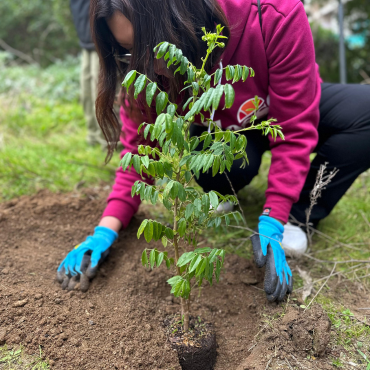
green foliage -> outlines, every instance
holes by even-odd
[[[104,154],[101,148],[88,146],[86,142],[86,126],[82,108],[77,101],[65,102],[53,97],[49,100],[22,93],[16,94],[13,90],[0,96],[0,200],[6,200],[26,194],[33,194],[40,189],[46,188],[55,191],[71,191],[77,186],[95,186],[104,183],[109,183],[114,179],[115,169],[113,165],[104,166]],[[47,90],[47,86],[42,86],[39,80],[40,88]],[[67,74],[68,70],[63,73]]]
[[[364,40],[364,45],[360,47],[351,47],[347,40],[346,47],[347,79],[349,83],[358,83],[364,80],[365,73],[370,77],[370,63],[369,59],[370,47],[370,2],[367,0],[352,0],[344,3],[345,19],[346,23],[350,29],[352,35],[361,36]],[[320,74],[325,82],[339,82],[339,37],[330,30],[326,30],[314,22],[311,27],[313,34],[317,64],[320,66]],[[325,2],[321,0],[314,0],[322,7]]]
[[[73,25],[71,14],[68,2],[60,0],[51,0],[47,1],[39,0],[29,0],[21,3],[10,0],[2,0],[0,3],[0,12],[1,16],[0,27],[0,38],[12,47],[29,55],[42,66],[46,66],[58,59],[64,59],[66,54],[76,54],[80,49],[75,29]]]
[[[222,27],[217,26],[216,33],[207,33],[204,28],[203,40],[207,42],[208,49],[201,68],[197,69],[176,46],[164,41],[154,48],[157,59],[163,58],[170,65],[178,66],[175,72],[188,77],[184,83],[186,89],[191,90],[191,98],[186,102],[183,115],[178,112],[177,105],[169,101],[167,94],[145,76],[136,71],[129,71],[122,84],[128,90],[132,84],[135,99],[145,90],[146,102],[150,106],[155,99],[157,117],[154,123],[142,123],[138,129],[138,134],[143,133],[145,139],[158,142],[158,146],[139,145],[137,154],[127,153],[122,159],[120,163],[124,171],[133,169],[139,174],[163,180],[161,185],[149,185],[141,181],[136,181],[132,188],[132,196],[139,195],[140,199],[155,204],[160,201],[173,215],[173,227],[167,227],[159,222],[147,219],[143,221],[138,230],[138,238],[143,234],[147,242],[161,240],[164,246],[171,245],[175,251],[175,260],[168,259],[167,252],[160,252],[156,249],[145,250],[142,255],[142,265],[152,268],[157,267],[164,261],[169,269],[173,264],[176,269],[176,275],[167,281],[171,286],[171,293],[184,299],[189,299],[191,293],[192,281],[200,287],[205,280],[212,286],[214,278],[218,283],[225,256],[225,250],[216,248],[197,248],[199,233],[208,228],[218,229],[221,224],[229,225],[232,218],[238,223],[244,220],[238,211],[220,215],[216,210],[218,206],[226,202],[238,203],[236,197],[231,195],[224,196],[215,191],[204,193],[192,185],[191,180],[201,172],[212,171],[212,175],[221,174],[226,170],[230,170],[235,159],[243,158],[243,167],[247,162],[246,147],[247,141],[243,131],[258,129],[265,135],[271,134],[275,139],[279,136],[283,138],[280,126],[272,125],[273,119],[254,125],[256,115],[252,115],[252,123],[250,127],[236,131],[222,131],[211,118],[211,112],[219,108],[222,96],[225,98],[225,108],[230,108],[234,102],[235,94],[232,84],[254,76],[254,71],[246,66],[227,66],[211,75],[206,74],[204,67],[209,56],[216,47],[224,47],[222,32]],[[199,137],[190,137],[189,130],[197,115],[209,124],[209,132],[205,132]],[[179,255],[179,241],[192,246],[195,250]],[[217,83],[224,73],[229,83],[212,87],[211,82]],[[256,96],[254,111],[258,109],[259,102]],[[202,151],[197,147],[202,143]]]
[[[80,94],[80,62],[79,58],[69,56],[62,61],[58,61],[45,68],[41,68],[35,65],[11,65],[12,57],[8,53],[0,52],[0,94],[4,94],[17,97],[26,94],[30,96],[47,100],[45,101],[46,106],[50,102],[56,103],[69,102],[77,102]]]

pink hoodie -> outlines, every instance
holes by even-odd
[[[268,180],[265,208],[270,208],[270,216],[286,222],[293,203],[297,201],[310,166],[310,155],[317,143],[318,137],[317,129],[319,118],[320,85],[321,81],[316,63],[312,35],[304,8],[300,0],[261,0],[262,14],[262,34],[260,26],[256,0],[218,0],[224,11],[231,27],[231,37],[222,57],[222,66],[239,64],[251,67],[255,70],[255,77],[234,84],[236,95],[234,104],[231,109],[225,110],[220,109],[215,113],[214,120],[225,129],[245,127],[249,122],[251,114],[247,110],[251,105],[251,100],[257,95],[261,102],[257,117],[267,116],[275,118],[282,127],[285,139],[270,140],[272,159]],[[140,177],[135,171],[123,172],[120,168],[116,174],[116,180],[103,216],[115,216],[126,227],[137,210],[140,203],[139,196],[131,197],[131,187]],[[121,116],[125,136],[121,140],[125,148],[121,153],[121,157],[128,152],[137,153],[137,124],[132,121],[121,107]],[[225,105],[221,101],[220,108]],[[226,82],[223,77],[222,83]]]

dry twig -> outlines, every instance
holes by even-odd
[[[229,178],[226,172],[226,170],[224,173],[229,183],[235,197],[237,199],[239,208],[243,216],[244,222],[247,227],[247,222],[245,217],[244,212],[241,206],[235,190],[230,179]]]
[[[309,221],[312,211],[313,207],[316,205],[318,200],[321,196],[322,190],[326,189],[326,186],[330,183],[333,178],[339,171],[335,168],[327,174],[326,169],[328,162],[326,162],[320,166],[316,179],[314,186],[310,193],[310,205],[306,212],[306,227],[309,245],[312,245],[312,235],[310,231],[310,227],[311,225]]]
[[[306,298],[311,295],[311,294],[313,287],[313,283],[312,278],[307,271],[304,270],[297,266],[297,270],[304,283],[302,294],[302,301],[305,302]]]
[[[317,292],[313,298],[310,302],[305,309],[306,311],[315,299],[322,289],[326,284],[330,278],[333,274],[334,271],[336,267],[336,263],[335,263],[331,272],[331,273],[323,284]]]
[[[0,39],[0,47],[14,55],[23,60],[31,64],[38,64],[33,58],[26,54],[16,49],[15,49],[9,45],[2,39]]]

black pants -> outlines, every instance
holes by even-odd
[[[320,105],[319,140],[315,150],[316,156],[313,160],[298,202],[293,205],[291,215],[300,222],[305,223],[306,217],[305,212],[310,204],[309,195],[314,185],[320,165],[328,162],[327,171],[336,168],[340,170],[323,192],[311,214],[310,222],[316,226],[320,220],[327,216],[359,175],[370,168],[370,85],[346,85],[323,83]],[[250,131],[246,133],[248,143],[246,149],[250,164],[243,169],[240,168],[242,159],[235,161],[228,175],[236,192],[248,185],[258,173],[261,162],[262,154],[269,149],[269,142],[267,137],[262,136],[259,131]],[[206,192],[215,190],[223,194],[232,194],[232,190],[225,175],[217,175],[213,177],[209,170],[208,173],[200,174],[198,182]],[[199,136],[206,128],[194,125],[190,134]],[[202,142],[198,150],[202,148]]]

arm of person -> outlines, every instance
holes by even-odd
[[[268,186],[263,215],[260,216],[257,232],[251,239],[256,263],[258,267],[266,266],[264,287],[268,301],[282,301],[287,293],[292,292],[293,284],[293,276],[285,257],[285,253],[281,244],[283,238],[284,228],[282,224],[286,223],[293,203],[297,201],[310,166],[310,155],[317,143],[318,137],[317,129],[319,118],[319,105],[321,89],[320,80],[315,61],[315,54],[311,32],[302,3],[298,0],[285,1],[283,6],[290,7],[289,11],[279,13],[272,6],[266,5],[263,16],[265,48],[269,69],[269,87],[270,105],[269,116],[276,119],[281,127],[286,140],[269,138],[272,158],[268,179]]]
[[[279,138],[275,141],[270,137],[270,146],[272,154],[272,160],[268,178],[268,188],[266,192],[266,201],[264,209],[268,210],[270,216],[286,223],[293,203],[297,201],[309,170],[310,162],[310,155],[317,143],[318,139],[319,106],[321,91],[318,67],[315,62],[315,54],[312,35],[304,8],[301,2],[297,0],[296,4],[289,0],[292,8],[285,16],[280,15],[272,17],[267,13],[275,11],[272,7],[266,7],[266,14],[263,14],[265,34],[265,45],[267,58],[269,66],[269,87],[270,105],[269,116],[277,119],[277,123],[281,125],[285,140]]]
[[[131,198],[131,189],[136,180],[140,180],[152,184],[153,180],[143,174],[144,180],[142,178],[133,168],[124,171],[120,167],[116,172],[115,182],[111,192],[107,200],[107,206],[103,213],[100,223],[107,227],[109,227],[118,232],[122,227],[126,228],[133,216],[137,211],[141,202],[138,194]],[[138,154],[138,143],[139,139],[137,131],[138,127],[138,124],[130,118],[124,108],[121,107],[120,114],[122,122],[122,130],[121,141],[125,149],[121,153],[121,158],[128,152],[134,154]]]

